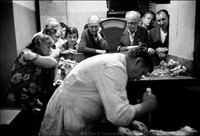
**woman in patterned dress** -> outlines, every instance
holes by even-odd
[[[54,44],[54,43],[53,39],[49,36],[45,34],[40,33],[35,36],[32,40],[30,44],[23,49],[19,54],[19,55],[16,59],[12,68],[10,80],[7,89],[7,103],[11,106],[18,107],[26,109],[34,110],[38,110],[40,111],[42,107],[43,104],[47,102],[54,90],[53,89],[54,70],[57,65],[57,61],[56,61],[55,57],[59,56],[60,49],[51,50],[53,49],[51,48]]]

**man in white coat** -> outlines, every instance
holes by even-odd
[[[44,117],[41,126],[40,130],[39,135],[72,135],[76,136],[80,135],[89,134],[96,123],[101,121],[102,117],[106,117],[108,121],[117,126],[127,126],[140,116],[146,113],[155,109],[157,101],[155,95],[151,94],[150,96],[146,91],[143,95],[143,101],[135,105],[131,105],[127,97],[126,85],[127,85],[128,78],[140,80],[141,76],[153,71],[153,63],[146,49],[141,47],[136,46],[135,48],[131,49],[125,53],[121,53],[107,54],[97,55],[84,60],[77,65],[68,75],[54,93],[48,103]]]

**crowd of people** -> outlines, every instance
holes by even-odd
[[[7,89],[7,101],[8,105],[21,108],[35,112],[41,112],[44,116],[41,121],[41,127],[38,135],[80,135],[84,132],[91,132],[96,124],[104,118],[116,126],[126,126],[142,115],[156,109],[156,96],[153,94],[144,93],[141,103],[131,105],[127,97],[126,87],[128,79],[139,80],[144,75],[153,71],[154,67],[154,59],[160,61],[165,59],[168,52],[169,22],[169,13],[165,10],[159,10],[156,14],[151,11],[147,12],[141,17],[140,13],[136,11],[128,11],[125,16],[127,25],[121,37],[116,53],[109,53],[109,46],[103,33],[100,27],[100,18],[95,15],[89,16],[87,26],[83,31],[80,38],[80,42],[77,41],[79,37],[77,28],[73,26],[68,26],[64,23],[59,21],[55,18],[48,18],[43,30],[35,34],[30,43],[19,54],[15,61],[12,69],[11,76]],[[63,83],[57,87],[53,86],[54,80],[58,66],[61,52],[74,53],[84,53],[90,57],[82,61],[70,71],[63,81]],[[142,18],[142,24],[138,23]]]

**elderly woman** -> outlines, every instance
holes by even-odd
[[[55,50],[55,48],[60,46],[66,42],[66,41],[61,39],[62,33],[62,29],[59,21],[55,18],[49,17],[51,18],[48,18],[45,26],[43,30],[33,35],[33,38],[39,34],[43,33],[44,34],[48,35],[54,40],[55,44],[55,45],[51,47],[54,48]]]
[[[30,44],[23,49],[19,54],[15,61],[11,72],[11,76],[7,89],[7,103],[12,106],[16,107],[20,107],[26,109],[35,110],[40,111],[42,107],[43,103],[46,103],[53,92],[52,84],[53,84],[54,73],[54,69],[57,64],[56,58],[59,54],[58,50],[54,50],[51,54],[51,46],[55,44],[54,43],[53,39],[49,36],[45,34],[40,33],[35,36],[32,40]]]
[[[53,20],[48,21],[48,23],[46,24],[44,29],[42,33],[49,35],[54,41],[55,43],[55,47],[58,47],[62,45],[62,43],[63,45],[65,41],[64,41],[61,39],[62,31],[60,24],[55,18],[55,20],[51,19]]]

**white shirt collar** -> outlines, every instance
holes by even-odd
[[[132,35],[129,29],[127,29],[130,36],[134,36],[137,30],[137,27],[133,33]]]

